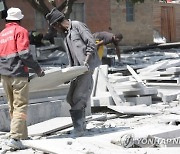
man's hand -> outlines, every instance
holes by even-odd
[[[37,72],[38,77],[43,77],[45,74],[44,70],[41,69],[38,73]]]
[[[85,65],[88,69],[89,71],[89,65],[85,60],[84,63],[84,67]]]

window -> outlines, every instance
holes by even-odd
[[[127,22],[131,22],[134,21],[134,5],[130,0],[126,0],[126,20]]]
[[[42,14],[40,12],[36,11],[35,14],[36,12],[35,21],[35,29],[37,30],[41,30],[45,28],[46,28],[47,24],[46,20]]]
[[[84,20],[84,3],[74,3],[72,9],[72,11],[70,15],[70,19],[74,20],[78,20],[79,21],[84,22],[85,18]]]
[[[1,0],[0,1],[0,11],[3,11],[5,9],[4,4],[5,3]]]

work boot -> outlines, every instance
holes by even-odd
[[[85,109],[80,109],[82,110],[70,110],[70,112],[73,124],[74,129],[73,133],[73,137],[79,137],[84,135],[86,129],[85,114]]]
[[[82,109],[82,114],[84,115],[82,115],[83,127],[84,131],[86,131],[86,121],[85,108]]]

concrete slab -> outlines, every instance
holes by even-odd
[[[41,136],[49,134],[53,132],[59,131],[61,130],[72,126],[72,122],[71,117],[58,117],[56,118],[55,118],[42,122],[29,126],[28,127],[28,132],[29,136]]]
[[[166,60],[162,61],[161,61],[149,66],[142,69],[137,70],[138,73],[145,74],[147,73],[156,71],[163,68],[167,68],[166,67],[168,63],[168,61]]]
[[[142,87],[146,87],[146,86],[142,80],[138,75],[133,69],[133,68],[128,65],[127,64],[127,68],[132,75],[135,79],[137,82],[142,84]]]
[[[180,73],[180,67],[171,67],[165,70],[168,72],[169,73]]]
[[[91,97],[91,106],[102,106],[115,105],[115,104],[110,93],[108,92],[103,92],[105,93],[102,92],[101,96]]]
[[[118,132],[114,133],[116,131],[111,131],[106,134],[102,133],[99,134],[95,132],[93,135],[86,136],[73,139],[69,137],[67,138],[60,138],[62,137],[52,139],[40,140],[32,140],[22,141],[24,145],[25,145],[32,148],[41,150],[41,151],[58,154],[62,153],[69,154],[74,154],[89,153],[108,154],[120,154],[118,153],[128,154],[125,149],[119,146],[117,146],[113,144],[111,144],[111,135],[115,136],[116,135],[117,137],[117,133]],[[122,128],[118,130],[121,131],[122,131],[126,129],[128,128]]]
[[[73,67],[65,68],[63,69],[59,68],[55,68],[45,71],[45,73],[46,75],[42,77],[36,77],[32,79],[31,78],[30,85],[30,91],[39,91],[41,90],[53,88],[58,86],[66,82],[71,80],[76,77],[82,74],[87,71],[87,67],[85,66],[75,66]]]
[[[173,125],[173,121],[174,123],[175,121],[180,122],[180,115],[170,114],[168,115],[164,115],[159,118],[163,121],[163,122],[168,123]]]
[[[177,100],[177,97],[180,93],[180,88],[179,90],[175,90],[171,89],[173,90],[163,89],[158,89],[158,96],[161,97],[163,102],[165,103],[169,103],[173,101],[173,100]]]
[[[171,82],[176,81],[177,84],[179,80],[179,77],[174,76],[162,77],[155,77],[143,76],[142,80],[146,80],[148,82],[154,82],[158,81],[156,82],[160,81],[164,81],[167,80],[165,81],[169,80],[169,83],[171,81],[173,81]]]
[[[128,149],[128,153],[129,152],[140,154],[179,154],[179,152],[180,148],[169,148],[163,147],[165,148],[138,148]]]
[[[166,68],[175,67],[176,67],[180,66],[180,60],[178,59],[174,59],[172,60],[168,60],[168,64],[167,64]]]
[[[120,128],[116,130],[109,131],[102,133],[102,132],[99,134],[95,132],[91,135],[86,136],[77,138],[76,139],[68,138],[64,138],[60,136],[59,137],[43,140],[35,140],[23,141],[23,144],[27,146],[32,148],[41,150],[45,152],[54,153],[58,154],[61,153],[67,153],[74,154],[79,153],[77,154],[84,153],[88,153],[109,154],[120,154],[118,153],[127,154],[135,154],[133,153],[142,154],[146,154],[144,153],[153,154],[171,154],[171,153],[175,154],[179,154],[179,148],[128,148],[130,149],[121,147],[123,146],[113,144],[110,142],[114,139],[120,139],[123,134],[132,133],[137,134],[143,134],[142,136],[144,136],[144,132],[148,132],[144,130],[148,130],[152,132],[154,131],[151,131],[151,128],[155,128],[155,126],[149,126],[151,127],[146,126],[146,127],[139,128],[135,130],[126,128]],[[157,129],[156,130],[152,129],[157,132]],[[161,132],[162,130],[162,126],[161,128]],[[158,129],[159,132],[160,130],[160,129]]]
[[[127,76],[114,76],[116,75],[112,76],[113,75],[109,76],[108,74],[109,80],[111,83],[114,82],[112,83],[121,82],[129,81],[129,77]]]
[[[106,85],[106,81],[104,80],[102,75],[99,71],[99,69],[101,69],[105,76],[106,78],[108,75],[108,65],[100,65],[98,69],[97,67],[98,71],[98,76],[97,81],[96,92],[95,96],[101,95],[102,92],[106,92],[107,90]]]
[[[99,72],[99,68],[97,68],[99,67],[95,68],[93,75],[93,87],[91,95],[91,97],[94,97],[96,95],[96,91],[98,78]]]
[[[140,97],[136,96],[138,97],[126,97],[126,101],[129,102],[134,102],[136,106],[137,105],[142,105],[140,104],[151,105],[152,103],[152,97],[150,96],[138,96]]]
[[[147,88],[136,89],[132,90],[134,89],[131,90],[131,89],[128,91],[123,91],[124,96],[134,96],[138,95],[142,96],[153,95],[157,94],[158,92],[157,88],[151,87],[145,87]]]
[[[117,106],[108,106],[108,108],[113,110],[119,113],[124,114],[138,115],[153,114],[157,114],[162,113],[158,110],[150,108],[152,107],[142,106],[119,106],[121,107]]]
[[[180,134],[179,136],[180,127],[169,125],[155,124],[148,125],[150,124],[146,124],[146,125],[132,129],[124,131],[124,132],[119,133],[119,138],[115,138],[115,139],[117,143],[117,139],[118,140],[122,142],[124,141],[122,137],[125,136],[124,140],[125,139],[129,136],[131,136],[133,142],[130,144],[131,146],[135,144],[141,147],[152,147],[159,141],[155,139],[152,137],[157,137],[159,138],[166,139],[179,138]]]
[[[28,132],[29,136],[42,136],[58,131],[62,130],[66,128],[70,128],[69,127],[73,126],[72,123],[71,117],[57,117],[55,118],[38,123],[30,126],[28,126]],[[106,115],[93,115],[89,117],[86,117],[86,120],[89,121],[98,120],[102,120],[106,119]]]

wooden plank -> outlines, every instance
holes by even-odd
[[[116,92],[108,80],[108,79],[104,74],[101,69],[100,67],[99,69],[100,74],[101,72],[102,78],[102,79],[106,81],[106,85],[114,101],[116,105],[122,105],[122,103],[125,103]]]

